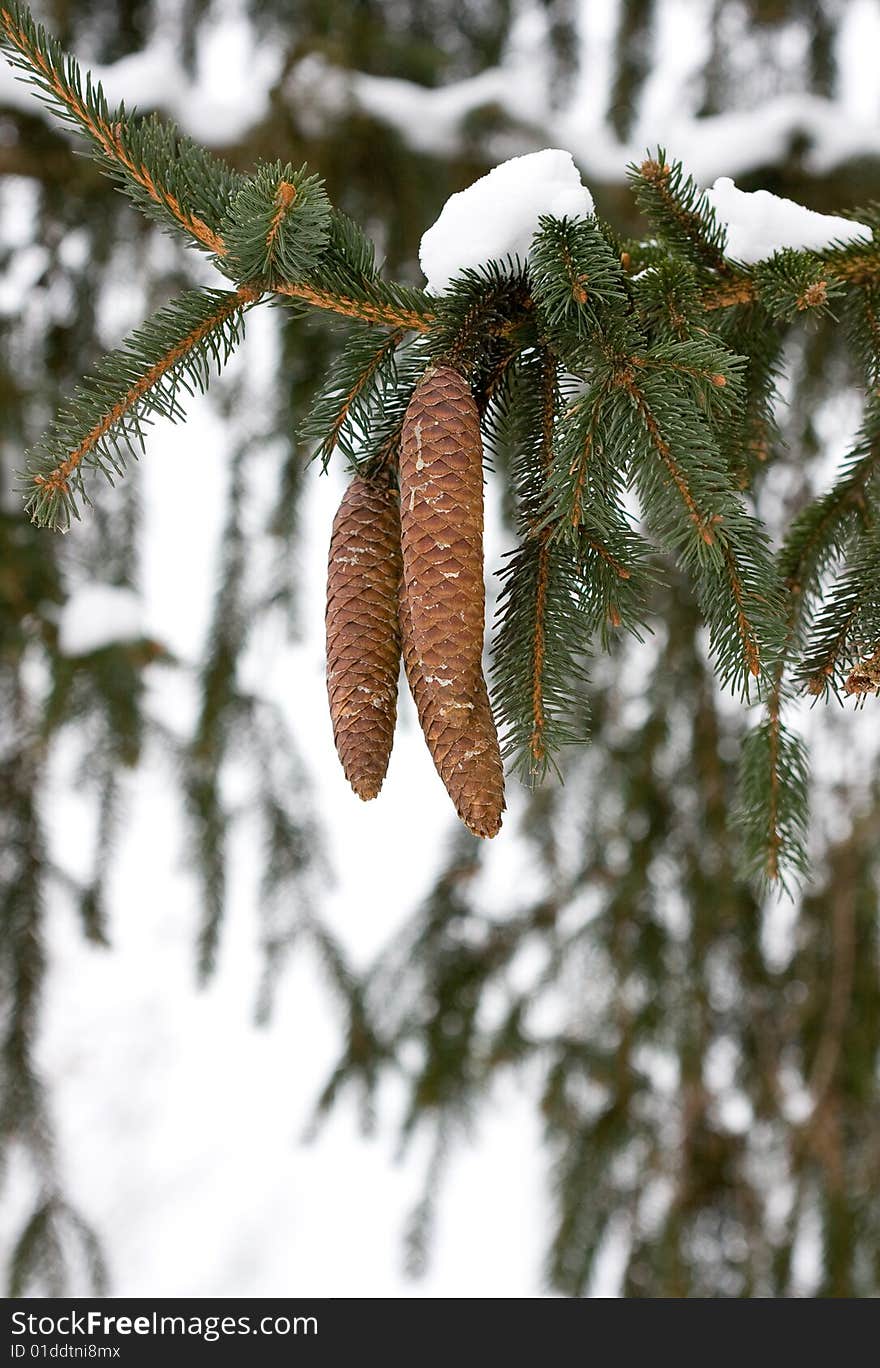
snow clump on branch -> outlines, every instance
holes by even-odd
[[[747,192],[738,189],[732,179],[723,177],[716,180],[706,196],[718,220],[727,230],[726,255],[748,265],[763,260],[784,249],[823,251],[834,244],[849,243],[863,237],[870,239],[871,229],[858,222],[816,212],[793,201],[762,190]]]
[[[466,268],[476,268],[490,261],[518,258],[525,263],[541,215],[575,218],[590,215],[594,209],[594,200],[569,152],[558,149],[547,149],[504,161],[464,190],[449,197],[436,221],[422,236],[419,260],[428,282],[427,289],[434,294],[443,294],[453,277]]]

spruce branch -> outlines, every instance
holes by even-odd
[[[308,174],[306,165],[295,172],[291,166],[277,163],[260,167],[250,176],[231,202],[224,224],[225,258],[236,279],[294,283],[305,276],[315,265],[329,238],[331,207],[320,177]]]
[[[584,659],[587,652],[589,621],[582,609],[582,581],[580,569],[570,546],[539,539],[523,543],[500,572],[503,586],[498,603],[497,633],[493,653],[493,704],[503,732],[503,756],[512,760],[513,767],[529,786],[540,782],[550,768],[558,770],[556,754],[561,747],[585,741],[587,704],[577,686],[585,681]]]
[[[736,379],[735,358],[729,358],[725,384],[718,386],[711,370],[700,380],[699,365],[684,368],[681,375],[659,356],[656,370],[637,359],[617,371],[618,393],[628,406],[632,422],[629,439],[634,478],[648,523],[691,576],[710,634],[710,643],[722,682],[749,694],[749,681],[763,676],[778,650],[781,625],[780,587],[765,535],[754,518],[747,514],[732,484],[708,418],[714,403],[727,407]],[[703,397],[702,409],[694,406],[689,389],[696,382]]]
[[[809,867],[806,845],[809,808],[809,764],[802,739],[783,724],[778,708],[772,708],[760,724],[749,732],[743,744],[740,766],[740,796],[736,819],[742,836],[745,872],[763,883],[775,883],[790,891],[792,881],[805,877]]]
[[[772,323],[763,306],[756,304],[748,309],[720,315],[716,321],[718,336],[748,360],[741,378],[738,411],[732,414],[730,420],[715,425],[715,433],[724,462],[737,489],[741,491],[747,490],[769,462],[779,440],[779,430],[776,416],[778,387],[781,376],[785,331]]]
[[[109,354],[97,365],[95,376],[79,385],[38,445],[27,454],[26,477],[31,492],[26,508],[37,524],[65,529],[78,514],[78,497],[88,500],[83,481],[84,468],[101,470],[110,481],[123,473],[126,452],[135,458],[143,444],[143,425],[153,414],[176,421],[185,417],[180,400],[181,389],[188,394],[207,389],[212,361],[220,370],[242,335],[243,312],[261,297],[258,288],[244,285],[235,292],[196,290],[169,304],[128,337],[122,348]]]
[[[582,740],[587,706],[582,694],[590,624],[583,591],[581,566],[571,545],[551,539],[549,526],[540,524],[546,481],[553,458],[553,430],[559,407],[558,366],[548,351],[535,351],[526,356],[512,383],[518,390],[510,408],[522,436],[514,471],[523,541],[501,573],[503,587],[498,601],[497,630],[493,655],[493,701],[503,729],[503,754],[513,758],[514,767],[529,785],[537,783],[556,762],[555,755],[560,747]]]
[[[581,573],[586,609],[594,627],[599,633],[603,649],[608,650],[613,639],[622,630],[641,640],[646,626],[647,598],[651,581],[658,577],[647,567],[652,548],[627,524],[625,515],[621,512],[614,527],[610,529],[606,521],[600,529],[593,528],[588,521],[582,527],[575,548]]]
[[[860,438],[831,490],[811,502],[796,518],[776,559],[787,596],[784,639],[767,695],[764,719],[747,740],[740,771],[739,824],[742,832],[748,869],[756,876],[785,886],[802,877],[808,866],[806,839],[809,817],[809,764],[803,740],[784,725],[783,716],[792,691],[785,678],[793,657],[801,648],[828,567],[843,554],[866,511],[866,494],[880,469],[880,443],[870,409]],[[829,678],[823,675],[820,680],[823,693]]]
[[[401,427],[405,407],[402,403],[395,354],[405,335],[401,328],[378,336],[374,327],[355,325],[324,386],[317,396],[303,432],[304,437],[318,441],[313,458],[321,461],[322,469],[326,471],[334,450],[339,448],[353,469],[373,454],[397,419]]]
[[[832,275],[823,261],[811,253],[786,249],[777,252],[766,261],[759,263],[754,272],[757,296],[775,321],[790,322],[799,316],[814,317],[825,315],[833,317],[830,305],[832,300],[841,296],[844,287],[841,280]]]
[[[624,317],[629,307],[629,292],[619,258],[611,248],[594,218],[560,219],[543,216],[529,254],[529,269],[532,291],[548,333],[564,347],[570,339],[605,330],[611,317]]]
[[[716,285],[707,285],[702,294],[703,306],[708,313],[741,305],[752,305],[760,298],[772,302],[780,311],[779,316],[810,311],[823,311],[829,296],[840,294],[841,286],[875,288],[880,280],[880,242],[875,235],[874,241],[866,243],[859,241],[820,253],[803,250],[790,255],[799,258],[796,271],[806,282],[800,294],[787,296],[779,280],[771,284],[766,268],[757,275],[734,271],[729,279]],[[763,276],[763,291],[760,276]]]
[[[565,541],[580,567],[584,604],[592,630],[598,630],[604,647],[609,646],[612,634],[625,629],[640,638],[644,627],[649,574],[645,566],[653,551],[633,527],[621,500],[629,462],[629,434],[614,403],[614,373],[609,367],[595,373],[593,385],[570,403],[557,421],[552,461],[547,477],[539,528],[551,542]]]
[[[661,341],[654,345],[648,353],[631,357],[632,364],[640,371],[667,373],[683,380],[693,399],[695,407],[703,409],[716,421],[725,422],[734,417],[739,404],[746,359],[729,351],[718,338],[674,341]]]
[[[658,236],[703,271],[709,270],[729,280],[735,273],[725,254],[726,230],[719,223],[707,198],[678,161],[667,162],[665,150],[660,147],[654,156],[649,155],[640,165],[631,164],[628,170],[637,201],[650,220]]]
[[[116,179],[137,205],[171,229],[185,234],[189,241],[217,256],[225,249],[219,232],[222,216],[241,177],[169,123],[155,117],[137,118],[122,105],[112,111],[101,88],[87,73],[84,79],[77,63],[41,25],[36,24],[25,6],[11,4],[0,7],[0,42],[12,64],[27,73],[53,111],[88,137],[100,167]]]
[[[501,263],[490,263],[484,267],[463,269],[452,281],[444,295],[436,301],[431,328],[431,352],[439,364],[448,364],[476,378],[491,365],[492,354],[491,342],[529,344],[537,340],[532,319],[533,305],[527,277],[518,262],[515,269],[506,270]]]
[[[352,219],[335,209],[329,218],[327,243],[306,280],[277,282],[274,287],[277,293],[301,300],[315,307],[369,323],[421,333],[432,331],[434,324],[434,306],[423,290],[383,280],[376,262],[374,244]]]
[[[568,405],[557,423],[553,455],[548,472],[543,518],[551,527],[553,536],[575,535],[585,522],[588,508],[593,521],[597,519],[599,502],[604,503],[621,481],[619,463],[622,449],[615,446],[613,429],[603,422],[613,390],[613,377],[608,373],[596,377],[592,385]]]
[[[875,215],[868,215],[868,223],[872,228],[872,236],[869,240],[857,239],[847,244],[834,244],[822,254],[822,260],[831,274],[847,284],[857,286],[876,286],[880,280],[880,226]]]
[[[849,294],[845,319],[849,336],[863,367],[868,387],[876,391],[880,388],[880,284],[869,284],[853,290]]]
[[[624,370],[621,374],[618,381],[628,394],[646,434],[651,448],[667,471],[668,478],[678,494],[687,516],[697,533],[700,543],[706,547],[713,547],[717,541],[713,525],[718,520],[715,515],[701,508],[699,499],[693,490],[687,474],[676,458],[669,443],[664,436],[659,423],[650,405],[636,383],[632,372]]]
[[[384,282],[364,280],[350,293],[340,293],[334,287],[317,285],[310,281],[292,282],[276,282],[272,288],[277,293],[305,303],[316,308],[374,325],[397,328],[424,334],[432,329],[433,315],[431,308],[421,302],[420,292],[396,288]]]
[[[797,676],[814,693],[825,694],[839,685],[839,670],[847,656],[841,654],[865,602],[869,602],[875,587],[869,578],[860,585],[855,583],[862,571],[850,564],[828,601],[817,611],[816,604],[822,593],[824,576],[835,562],[846,559],[858,566],[866,555],[871,562],[871,547],[877,520],[878,480],[880,473],[880,404],[875,396],[868,402],[859,436],[832,488],[804,508],[794,521],[779,555],[779,567],[793,601],[794,623],[790,647],[805,652],[797,667]],[[811,632],[812,640],[804,644],[805,631]]]
[[[707,312],[754,304],[757,298],[757,289],[754,281],[746,276],[740,275],[718,286],[711,286],[705,289],[702,296],[703,307]]]
[[[42,26],[35,23],[26,7],[11,3],[0,8],[0,42],[13,64],[25,72],[55,113],[87,136],[100,167],[112,176],[140,208],[214,257],[217,264],[239,284],[258,280],[257,260],[266,268],[260,283],[282,294],[318,308],[372,323],[423,331],[430,325],[431,310],[423,293],[381,281],[373,263],[352,257],[354,226],[337,212],[328,223],[328,206],[319,179],[278,167],[274,201],[268,210],[265,202],[276,167],[261,168],[250,178],[242,177],[158,115],[141,118],[121,105],[111,110],[101,88]],[[311,269],[324,247],[322,269]],[[310,280],[299,279],[308,266]],[[252,211],[257,221],[246,221]]]
[[[840,292],[841,284],[874,285],[880,276],[880,244],[875,225],[873,240],[832,244],[823,252],[783,250],[756,268],[745,268],[726,257],[727,235],[704,194],[678,161],[668,162],[663,148],[628,170],[637,199],[661,242],[694,266],[700,282],[703,309],[708,312],[764,301],[775,318],[787,320],[798,313],[827,311],[828,300]],[[649,268],[655,264],[650,252],[645,263]]]
[[[869,507],[876,497],[877,478],[880,473],[880,404],[873,402],[867,409],[861,432],[836,481],[826,493],[811,501],[794,519],[778,556],[779,569],[789,591],[799,603],[799,616],[806,616],[821,588],[822,577],[834,561],[842,557],[852,532],[869,520]]]
[[[534,772],[546,764],[547,754],[546,732],[548,719],[545,698],[547,681],[545,677],[546,666],[548,591],[550,586],[551,554],[548,536],[539,534],[535,568],[534,624],[532,658],[532,720],[529,744]],[[552,461],[554,423],[558,392],[556,367],[548,355],[543,358],[541,429],[541,460],[545,478]]]
[[[677,258],[656,257],[629,282],[636,310],[644,331],[657,341],[684,341],[691,337],[696,329],[705,329],[704,309],[696,272],[691,263]]]
[[[819,611],[797,672],[811,694],[827,697],[830,692],[838,693],[851,666],[860,661],[865,647],[872,651],[880,640],[880,532],[875,524],[868,534],[854,538],[843,571]]]

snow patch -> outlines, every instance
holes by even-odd
[[[65,656],[82,656],[116,643],[140,640],[144,634],[142,608],[138,596],[131,590],[104,584],[88,584],[74,591],[62,610],[59,621],[59,651]]]
[[[583,217],[593,212],[594,202],[569,151],[546,149],[504,161],[464,190],[449,197],[436,221],[423,235],[420,248],[420,261],[430,293],[443,294],[453,277],[466,268],[476,268],[492,260],[501,261],[508,257],[526,259],[540,216]]]
[[[727,230],[727,255],[746,263],[758,262],[785,248],[822,251],[835,242],[847,243],[871,236],[871,229],[863,224],[811,210],[793,201],[762,190],[747,192],[738,189],[730,177],[721,177],[705,194],[719,221]]]

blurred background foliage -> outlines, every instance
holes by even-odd
[[[693,602],[669,571],[655,589],[664,629],[644,651],[629,645],[597,663],[589,690],[593,746],[568,758],[565,784],[530,796],[520,827],[534,874],[534,895],[503,917],[481,911],[479,843],[458,834],[437,883],[367,974],[355,974],[321,918],[313,881],[322,846],[302,764],[274,711],[240,686],[236,665],[261,614],[284,611],[295,631],[297,508],[309,456],[292,435],[334,356],[335,325],[276,310],[281,345],[271,404],[235,449],[212,628],[198,669],[199,709],[185,737],[142,709],[145,671],[186,669],[156,640],[111,644],[79,657],[59,651],[58,617],[72,586],[88,579],[137,588],[139,515],[136,479],[101,497],[91,517],[66,540],[32,528],[17,511],[11,473],[85,363],[118,339],[113,302],[122,276],[148,312],[190,281],[199,267],[132,210],[37,110],[0,106],[0,173],[31,206],[34,246],[5,231],[0,246],[5,301],[0,322],[0,980],[2,996],[2,1155],[23,1151],[36,1175],[36,1204],[17,1241],[9,1272],[13,1292],[84,1290],[83,1258],[100,1290],[104,1269],[85,1214],[70,1209],[56,1165],[51,1116],[32,1055],[46,958],[46,904],[60,894],[77,904],[85,937],[106,940],[104,881],[117,833],[119,777],[154,746],[166,756],[185,797],[191,847],[204,885],[198,964],[209,975],[224,914],[227,838],[234,818],[222,782],[231,755],[249,755],[264,841],[265,1013],[282,951],[303,932],[320,948],[343,1005],[339,1063],[319,1103],[319,1117],[350,1087],[363,1099],[366,1124],[383,1074],[399,1070],[410,1090],[406,1129],[432,1132],[434,1158],[407,1237],[412,1269],[425,1261],[444,1156],[506,1071],[524,1074],[543,1119],[550,1176],[548,1287],[571,1296],[588,1291],[597,1253],[612,1232],[627,1248],[622,1290],[629,1296],[787,1295],[800,1242],[811,1239],[819,1296],[875,1295],[880,1287],[880,1147],[878,898],[880,799],[877,778],[825,792],[810,885],[787,911],[788,939],[773,950],[774,906],[734,879],[731,817],[737,755],[748,718],[715,691]],[[502,60],[519,7],[505,0],[249,0],[247,21],[282,54],[263,115],[218,150],[240,169],[279,155],[322,172],[333,200],[372,232],[393,276],[418,280],[417,242],[447,196],[485,170],[499,138],[509,154],[543,145],[526,108],[518,124],[491,102],[468,113],[448,154],[414,150],[398,130],[344,101],[320,120],[289,78],[305,57],[431,87],[469,79]],[[793,90],[835,97],[837,34],[846,6],[833,0],[714,0],[698,113],[705,116]],[[828,408],[859,381],[831,322],[792,342],[764,513],[788,517],[827,478]],[[115,63],[170,32],[190,73],[213,20],[212,0],[45,0],[34,11],[86,65]],[[84,735],[82,782],[93,794],[97,822],[91,879],[75,881],[51,860],[45,799],[53,750],[67,728]],[[806,139],[793,136],[785,156],[737,177],[742,188],[764,187],[833,213],[880,196],[880,160],[862,157],[816,172]],[[609,128],[626,140],[654,65],[663,0],[621,0],[605,114]],[[545,17],[543,62],[558,100],[590,56],[577,0],[533,0]],[[281,453],[272,506],[257,534],[273,551],[256,574],[242,491],[266,446]],[[614,183],[591,182],[600,212],[625,235],[642,230],[619,167]],[[239,398],[234,384],[218,388],[215,401],[231,424]]]

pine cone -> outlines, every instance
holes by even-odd
[[[376,797],[382,785],[392,746],[396,716],[400,647],[398,601],[401,572],[399,505],[396,492],[356,476],[349,485],[334,519],[329,556],[326,618],[327,682],[335,744],[346,776],[357,795],[366,801]]]
[[[503,806],[503,774],[498,743],[482,669],[485,599],[483,576],[483,489],[482,448],[477,407],[463,377],[447,366],[426,371],[410,402],[403,429],[400,459],[401,521],[404,582],[401,625],[406,673],[433,760],[461,818],[476,835],[491,837],[499,831]]]

